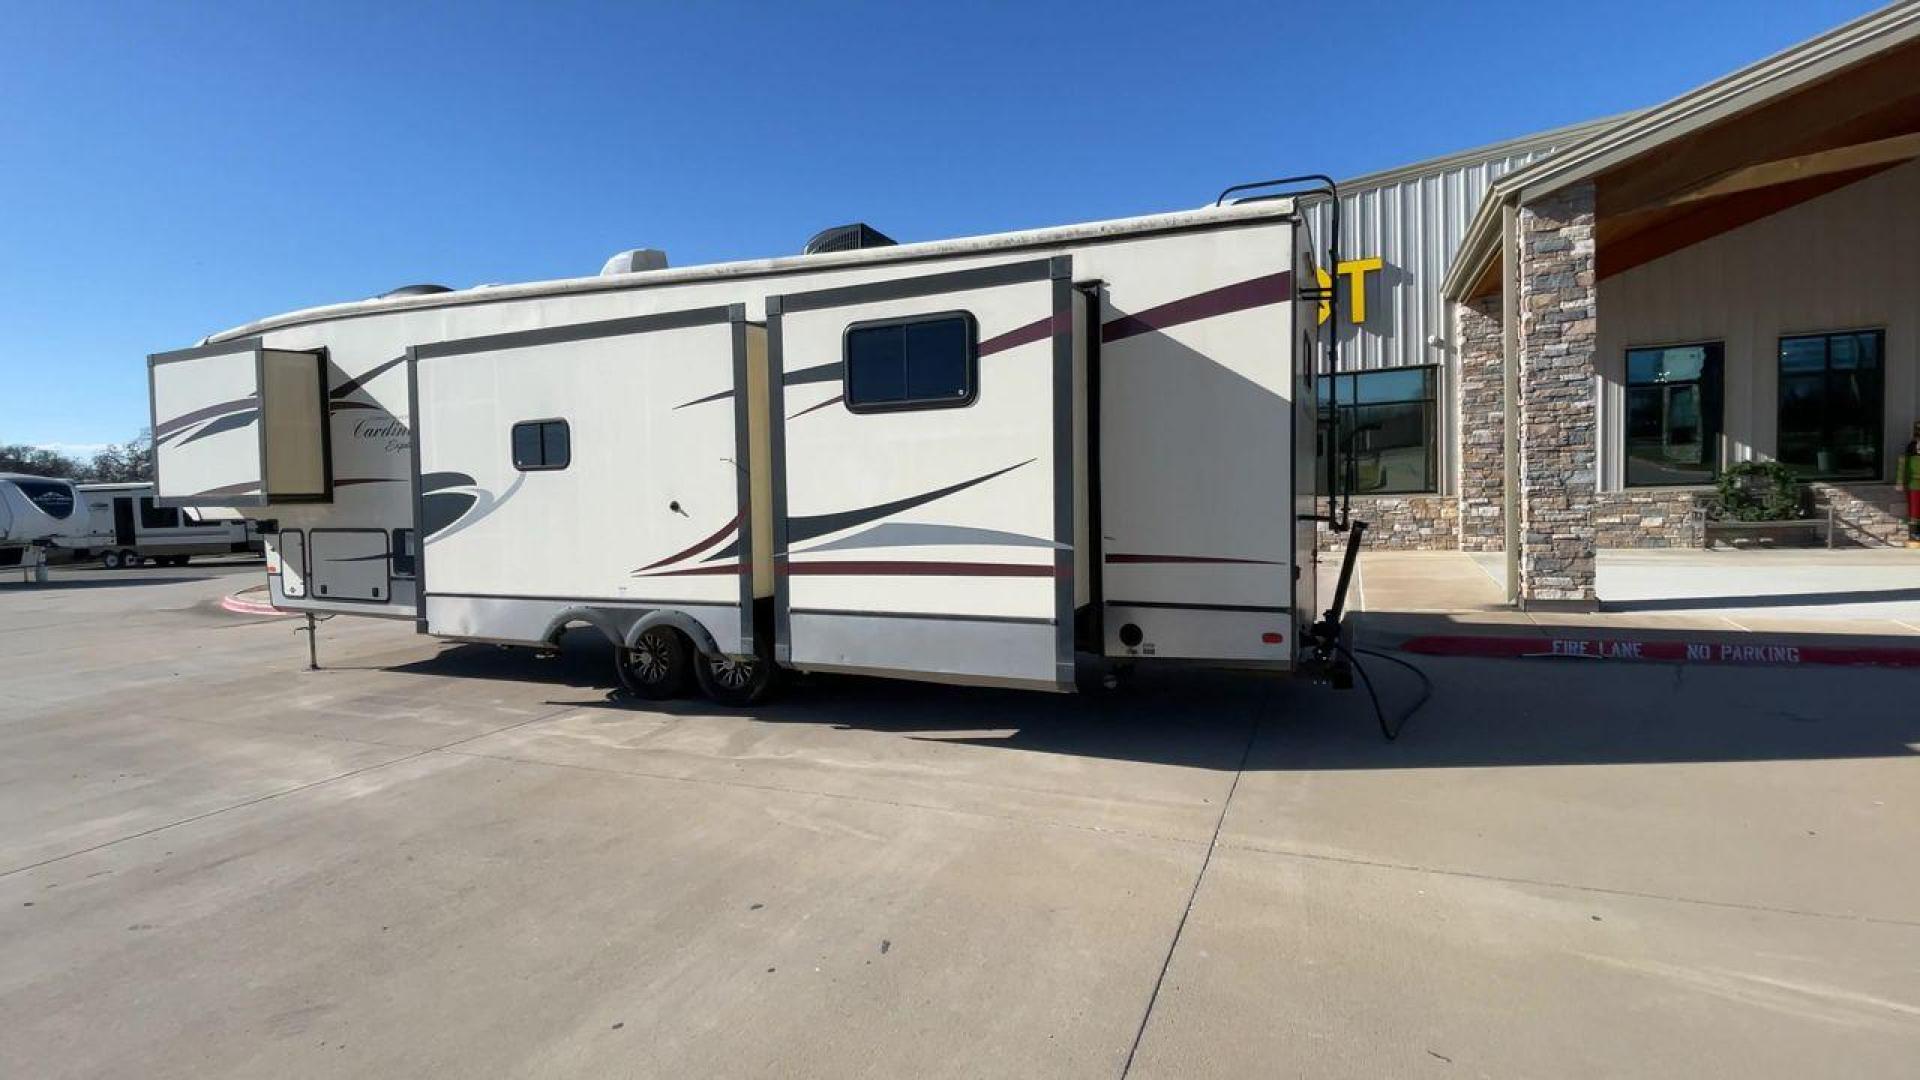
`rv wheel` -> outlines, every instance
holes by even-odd
[[[657,627],[639,635],[632,647],[620,647],[616,654],[616,667],[623,686],[637,696],[655,700],[670,699],[684,694],[692,665],[692,646],[682,633],[667,627]]]
[[[697,680],[704,694],[719,705],[742,707],[758,704],[768,697],[775,679],[775,666],[764,654],[748,658],[702,655],[695,659],[694,669]]]
[[[116,550],[108,550],[102,556],[102,565],[105,569],[112,570],[120,569],[123,564],[121,553]]]

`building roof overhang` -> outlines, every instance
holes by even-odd
[[[1920,156],[1920,77],[1920,0],[1903,0],[1657,106],[1636,114],[1558,153],[1496,180],[1476,210],[1440,288],[1445,299],[1463,302],[1498,292],[1502,207],[1527,204],[1583,181],[1599,180],[1600,274],[1608,275]]]

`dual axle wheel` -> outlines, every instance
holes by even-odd
[[[754,706],[767,698],[775,680],[775,667],[765,655],[746,658],[701,655],[683,633],[670,627],[656,627],[641,634],[631,647],[620,647],[616,654],[616,669],[624,687],[637,696],[657,701],[685,696],[689,681],[697,683],[702,693],[718,704],[734,707]]]

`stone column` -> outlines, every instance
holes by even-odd
[[[1585,182],[1519,208],[1519,355],[1520,595],[1522,607],[1595,610],[1595,526],[1596,445],[1595,357],[1597,306],[1594,234],[1594,187]]]
[[[1504,546],[1504,402],[1501,297],[1497,296],[1455,306],[1455,330],[1458,343],[1459,457],[1458,509],[1460,550],[1469,551],[1498,551]]]

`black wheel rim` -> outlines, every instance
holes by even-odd
[[[668,677],[672,667],[671,644],[652,634],[646,634],[638,638],[633,646],[627,650],[627,660],[628,670],[637,681],[646,684],[660,683]]]
[[[750,687],[756,678],[758,663],[753,660],[737,660],[731,657],[714,657],[708,661],[710,674],[716,684],[729,690],[738,691]]]

